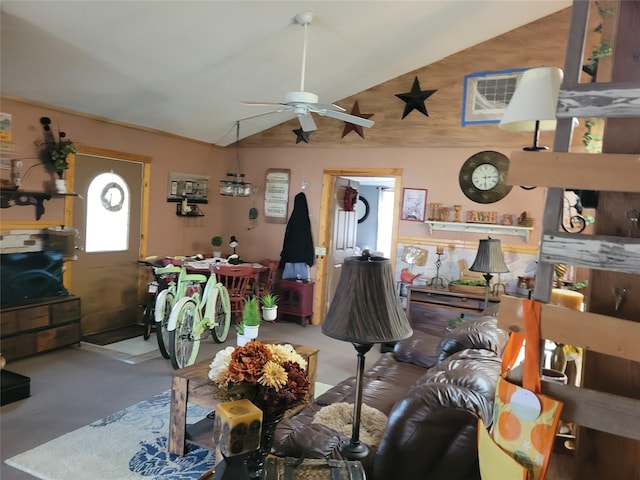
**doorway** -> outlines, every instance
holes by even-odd
[[[394,168],[354,168],[352,169],[328,169],[323,172],[323,186],[321,198],[320,219],[318,242],[318,246],[321,250],[317,255],[317,263],[316,280],[314,296],[314,307],[313,325],[319,325],[323,323],[330,301],[328,284],[329,272],[334,266],[330,264],[329,253],[332,248],[333,219],[334,215],[333,208],[335,195],[334,186],[337,177],[352,178],[358,178],[366,183],[375,177],[393,179],[393,187],[397,193],[402,190],[402,169]],[[389,256],[393,267],[395,263],[395,254],[397,242],[397,234],[400,205],[399,195],[395,195],[392,207]]]
[[[139,279],[140,269],[136,263],[146,250],[146,204],[149,167],[149,158],[99,149],[80,148],[74,160],[73,179],[74,189],[81,198],[75,200],[70,222],[79,230],[81,247],[76,260],[71,267],[70,284],[71,290],[82,299],[82,311],[81,330],[83,336],[136,325],[139,321]]]

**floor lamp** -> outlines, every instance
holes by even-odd
[[[486,310],[488,305],[488,299],[490,288],[490,281],[495,273],[505,273],[509,272],[504,260],[500,240],[489,238],[487,239],[480,239],[479,246],[475,259],[469,270],[483,273],[486,283],[485,289],[484,310]]]
[[[387,343],[409,338],[413,333],[398,297],[395,287],[395,282],[390,260],[382,257],[364,255],[360,257],[349,257],[344,262],[336,292],[322,327],[322,332],[329,337],[352,343],[357,351],[357,370],[352,435],[350,442],[340,445],[340,452],[346,459],[355,460],[366,458],[369,448],[360,442],[359,435],[365,360],[366,353],[377,343]]]

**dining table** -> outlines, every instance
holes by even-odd
[[[254,275],[254,279],[252,284],[252,288],[254,295],[258,296],[259,292],[260,279],[261,275],[269,273],[269,266],[256,262],[242,262],[238,264],[231,264],[226,259],[216,258],[206,258],[201,260],[195,260],[183,261],[182,266],[190,273],[198,273],[209,276],[211,272],[216,266],[227,265],[242,268],[251,268]]]

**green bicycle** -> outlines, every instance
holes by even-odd
[[[200,274],[189,274],[184,267],[169,265],[162,268],[164,274],[170,273],[177,276],[177,282],[174,277],[170,279],[167,287],[158,293],[155,304],[155,312],[156,332],[159,348],[163,357],[167,359],[171,359],[169,342],[170,342],[168,326],[171,312],[174,306],[180,298],[191,295],[200,290],[200,286],[207,281],[207,276]]]
[[[200,345],[200,341],[210,333],[216,343],[223,343],[227,338],[230,326],[231,316],[229,293],[225,286],[218,282],[215,273],[211,272],[202,294],[198,291],[191,296],[180,298],[172,308],[167,327],[169,338],[169,351],[171,363],[174,369],[180,369],[195,363]]]

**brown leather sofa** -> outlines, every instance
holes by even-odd
[[[482,418],[487,425],[491,423],[494,392],[501,365],[501,355],[507,338],[506,333],[497,328],[495,317],[481,317],[464,323],[441,338],[416,330],[411,338],[396,344],[393,352],[383,354],[365,373],[363,385],[363,403],[383,412],[390,418],[378,449],[372,448],[363,462],[369,480],[434,480],[479,479],[477,452],[477,419]],[[327,426],[312,422],[314,415],[321,407],[337,402],[353,402],[355,394],[355,377],[349,377],[317,398],[315,402],[296,415],[281,422],[278,427],[272,453],[278,456],[307,457],[309,451],[319,452],[326,457],[340,458],[338,448],[341,443],[349,441],[349,437]]]

